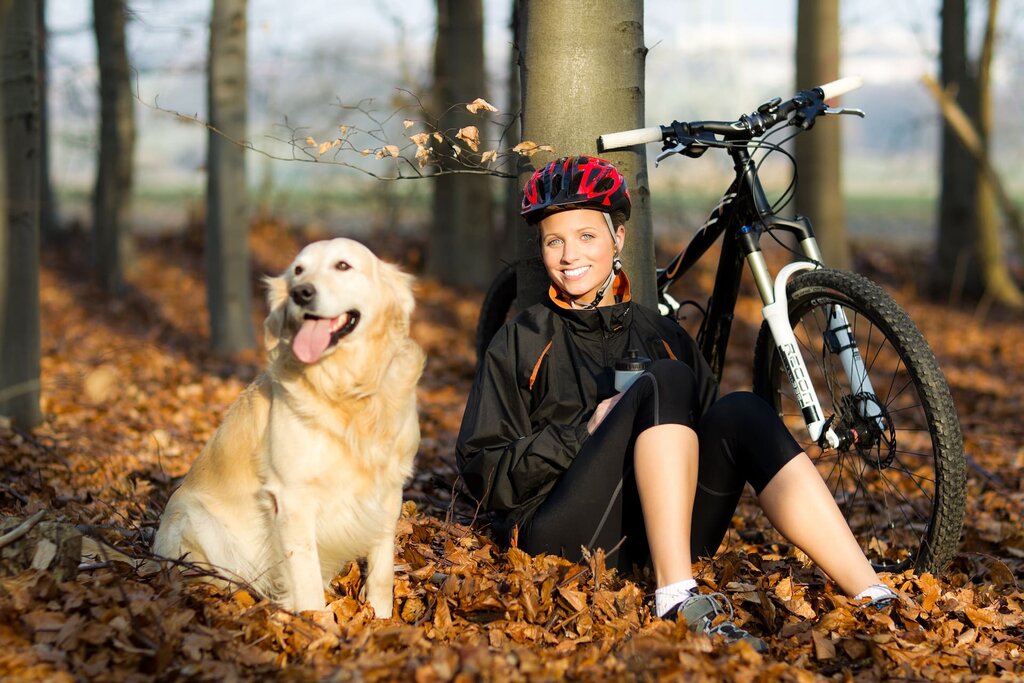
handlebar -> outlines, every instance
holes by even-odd
[[[785,102],[776,97],[761,105],[756,112],[744,115],[735,121],[718,121],[674,122],[670,125],[656,126],[603,134],[598,139],[598,151],[602,152],[661,141],[666,154],[679,153],[696,156],[705,151],[708,144],[716,141],[715,135],[729,141],[748,141],[765,133],[782,122],[809,130],[819,114],[848,114],[864,115],[862,111],[853,109],[830,110],[826,102],[863,86],[863,80],[858,76],[839,79],[801,92]]]
[[[839,79],[820,86],[816,89],[821,91],[823,100],[829,100],[846,94],[863,86],[863,79],[859,76],[852,76]]]

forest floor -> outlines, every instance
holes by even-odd
[[[0,679],[7,680],[482,680],[655,680],[684,676],[742,680],[977,680],[1024,677],[1024,530],[1021,525],[1024,490],[1024,324],[998,312],[926,302],[916,291],[924,265],[876,249],[856,267],[886,286],[923,330],[945,370],[960,414],[969,461],[966,522],[960,551],[940,576],[906,572],[882,577],[904,597],[899,604],[879,610],[864,610],[843,597],[797,549],[776,542],[748,543],[732,532],[714,560],[696,566],[702,589],[730,595],[738,622],[767,640],[771,650],[762,656],[744,644],[725,646],[650,615],[650,576],[624,576],[606,568],[600,552],[581,564],[499,548],[457,483],[453,446],[476,361],[471,343],[481,296],[420,280],[412,333],[429,355],[419,394],[423,439],[398,530],[394,618],[377,621],[358,598],[361,566],[353,562],[332,582],[331,619],[315,613],[290,614],[244,590],[226,591],[184,581],[175,569],[146,575],[123,561],[85,561],[72,581],[59,581],[48,571],[31,570],[0,578]],[[132,557],[145,557],[166,500],[238,394],[262,369],[261,351],[226,360],[209,353],[200,249],[186,236],[147,239],[139,247],[139,268],[124,296],[111,299],[90,282],[84,239],[73,236],[44,250],[41,289],[43,335],[42,400],[45,422],[30,434],[0,424],[0,515],[23,517],[45,510],[46,518],[71,523]],[[254,297],[262,302],[258,275],[279,272],[313,235],[266,222],[253,229]],[[751,358],[757,304],[745,296],[739,308],[731,358]],[[423,250],[410,242],[373,238],[367,242],[381,256],[415,272]],[[726,389],[749,387],[749,362],[736,361],[723,379]],[[744,505],[735,522],[752,525],[752,507]],[[696,287],[709,287],[710,271],[693,276]],[[252,321],[259,326],[265,307],[259,304]]]

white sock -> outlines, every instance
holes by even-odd
[[[692,595],[697,587],[697,582],[693,579],[688,579],[670,584],[656,589],[655,594],[655,610],[658,617],[663,618],[674,607]]]
[[[895,597],[895,592],[887,586],[883,584],[872,584],[852,598],[857,601],[867,599],[873,601],[887,597]]]

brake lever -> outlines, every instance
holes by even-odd
[[[855,108],[838,108],[838,109],[826,106],[823,111],[824,114],[829,115],[854,115],[864,119],[866,115],[863,110]]]
[[[670,156],[680,153],[685,149],[685,145],[681,141],[674,146],[669,148],[665,148],[662,152],[657,155],[656,160],[656,168],[661,161]]]

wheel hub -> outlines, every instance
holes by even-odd
[[[840,448],[846,451],[854,449],[869,467],[880,470],[890,467],[896,455],[896,439],[895,430],[887,409],[874,395],[862,392],[857,394],[843,396],[841,402],[841,411],[837,421],[838,433],[843,434]]]

